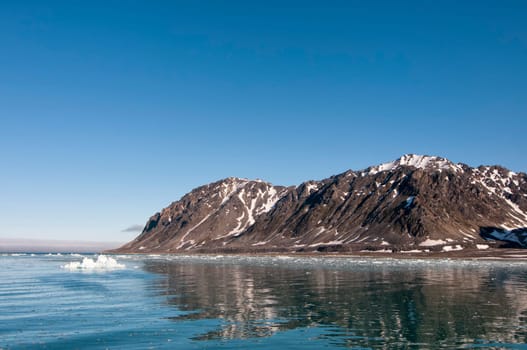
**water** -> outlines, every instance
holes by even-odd
[[[0,349],[7,349],[146,349],[269,349],[274,347],[292,349],[348,348],[361,349],[480,348],[526,348],[527,332],[527,264],[523,262],[489,261],[411,260],[322,258],[252,257],[206,257],[116,256],[117,261],[126,267],[118,269],[69,270],[60,267],[72,262],[80,262],[82,257],[74,255],[53,256],[28,254],[22,256],[0,255]]]

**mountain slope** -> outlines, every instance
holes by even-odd
[[[188,250],[206,246],[225,246],[230,239],[237,237],[255,222],[255,218],[269,211],[288,189],[280,186],[273,186],[265,182],[234,178],[228,178],[217,182],[197,188],[186,195],[149,219],[141,235],[119,249],[123,251],[171,251]]]
[[[397,160],[358,171],[350,171],[319,181],[309,181],[295,187],[274,186],[265,182],[230,178],[197,188],[150,218],[140,236],[116,251],[123,252],[209,252],[230,251],[234,252],[333,251],[354,251],[449,250],[485,248],[489,245],[499,245],[501,241],[512,246],[527,246],[527,174],[515,173],[498,166],[472,168],[463,164],[455,164],[444,158],[426,156],[406,155]]]

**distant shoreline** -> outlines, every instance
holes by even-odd
[[[318,252],[219,252],[212,252],[202,253],[191,252],[187,253],[183,252],[175,252],[171,253],[163,252],[125,252],[103,251],[102,254],[121,255],[137,255],[184,256],[238,256],[263,257],[267,256],[274,257],[278,256],[299,257],[319,257],[342,258],[369,258],[392,259],[396,260],[415,259],[431,260],[442,259],[469,260],[506,260],[523,261],[527,262],[527,249],[494,248],[490,248],[485,250],[471,250],[444,252],[409,253],[393,252],[348,252],[344,253]]]

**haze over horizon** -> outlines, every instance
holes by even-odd
[[[63,1],[5,1],[0,16],[0,115],[0,156],[4,165],[0,177],[0,237],[67,240],[126,241],[136,236],[150,215],[197,186],[230,176],[260,179],[285,186],[394,160],[407,153],[435,155],[472,166],[499,164],[517,172],[527,170],[527,156],[524,143],[527,126],[527,3],[519,1],[445,2],[410,2],[404,7],[390,1],[317,3],[275,2],[194,2],[94,1],[87,3]]]
[[[28,253],[97,253],[110,249],[114,249],[122,245],[125,242],[110,242],[106,241],[100,242],[93,241],[63,240],[35,239],[19,238],[4,238],[0,237],[0,253],[19,253],[21,252]]]

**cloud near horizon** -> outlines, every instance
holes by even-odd
[[[123,232],[140,232],[142,231],[144,226],[143,225],[135,224],[134,224],[120,231]]]

